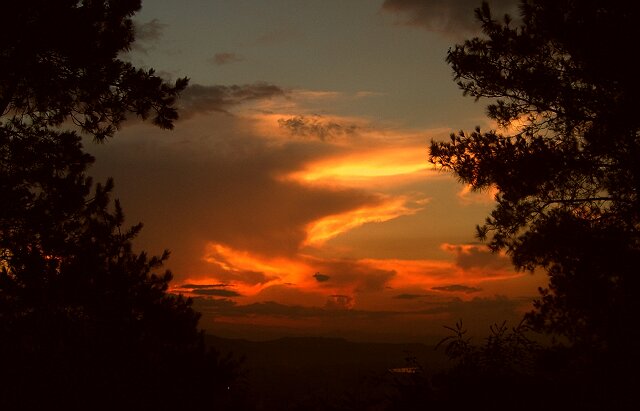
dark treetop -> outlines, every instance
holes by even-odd
[[[0,27],[0,36],[3,40],[0,46],[0,114],[26,116],[50,126],[56,126],[70,120],[100,141],[111,136],[129,112],[143,118],[151,116],[153,123],[163,128],[171,128],[177,114],[174,104],[177,94],[187,86],[187,79],[181,79],[171,86],[156,75],[153,70],[138,69],[119,58],[120,54],[129,50],[134,39],[134,28],[131,18],[141,7],[140,0],[56,0],[30,0],[3,3],[3,23]]]
[[[132,242],[142,225],[126,228],[120,204],[109,199],[112,181],[94,186],[86,173],[94,159],[83,150],[78,130],[93,135],[99,142],[112,135],[129,112],[143,118],[152,116],[154,124],[167,129],[178,116],[173,103],[178,93],[187,86],[186,78],[169,85],[149,70],[140,70],[118,58],[120,53],[127,51],[135,37],[131,17],[140,7],[140,0],[28,0],[3,3],[0,52],[0,365],[0,409],[179,409],[226,404],[235,368],[229,361],[220,361],[215,353],[207,351],[197,324],[200,315],[193,310],[189,299],[167,293],[171,272],[158,272],[169,252],[155,258],[133,251]]]
[[[639,284],[637,265],[640,252],[640,118],[636,112],[640,106],[640,84],[635,66],[630,60],[640,38],[638,5],[616,0],[530,0],[521,2],[521,25],[514,25],[509,17],[495,17],[486,4],[476,11],[484,33],[449,50],[447,59],[461,88],[466,95],[490,100],[486,113],[501,126],[512,126],[515,131],[501,133],[493,130],[452,135],[449,142],[432,142],[430,160],[444,169],[453,171],[460,180],[479,190],[495,187],[498,191],[496,207],[483,225],[478,227],[478,237],[488,240],[492,250],[507,250],[517,268],[530,270],[541,268],[549,274],[550,281],[529,319],[540,329],[563,335],[591,346],[630,345],[630,337],[639,333],[626,325],[640,313],[638,300],[633,295]]]

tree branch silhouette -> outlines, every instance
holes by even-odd
[[[160,257],[134,252],[132,242],[142,228],[141,224],[126,228],[121,203],[111,200],[113,179],[94,185],[87,172],[94,159],[84,151],[78,131],[91,133],[98,142],[112,136],[129,114],[148,119],[161,128],[171,128],[176,117],[175,98],[187,85],[186,78],[169,85],[151,70],[138,69],[117,57],[128,50],[134,39],[131,16],[141,8],[139,0],[64,0],[60,1],[32,0],[3,4],[3,15],[10,16],[0,27],[0,157],[0,355],[0,409],[178,409],[194,407],[227,407],[230,397],[229,389],[237,371],[235,362],[207,349],[198,326],[199,314],[192,309],[190,299],[167,293],[172,273],[159,271],[170,254],[166,250]]]
[[[631,383],[620,378],[602,379],[602,375],[624,375],[622,370],[636,374],[640,359],[634,346],[640,337],[640,328],[632,326],[640,314],[640,303],[634,294],[640,283],[636,264],[640,257],[640,118],[634,113],[640,105],[640,83],[627,58],[638,37],[637,20],[640,16],[639,7],[620,1],[522,0],[520,4],[521,24],[514,26],[510,17],[496,20],[486,2],[475,12],[484,34],[449,49],[447,60],[463,93],[477,99],[488,99],[487,116],[499,125],[496,130],[453,133],[449,141],[431,141],[429,160],[476,190],[493,188],[497,190],[496,205],[483,225],[477,227],[477,234],[493,251],[506,250],[517,269],[546,272],[549,281],[526,318],[530,326],[568,343],[573,351],[575,367],[587,367],[574,375],[590,387],[605,391],[604,397],[613,404],[616,397],[629,399]]]

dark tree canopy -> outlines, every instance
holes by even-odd
[[[3,4],[2,43],[0,47],[0,365],[0,409],[177,409],[224,405],[236,368],[230,360],[221,360],[204,346],[203,333],[197,329],[199,314],[192,309],[190,300],[167,292],[172,273],[160,270],[169,253],[154,258],[133,250],[132,242],[142,225],[126,228],[120,204],[109,199],[114,182],[94,185],[86,170],[95,160],[83,150],[79,131],[88,132],[100,141],[112,135],[129,112],[144,118],[152,114],[155,125],[169,129],[177,116],[173,100],[186,85],[186,78],[170,86],[150,71],[139,70],[117,57],[129,48],[134,38],[131,17],[140,7],[140,0],[30,0]]]
[[[637,344],[638,326],[630,326],[640,313],[640,304],[634,294],[640,282],[637,267],[640,251],[640,118],[636,112],[640,105],[640,83],[631,57],[640,38],[639,13],[637,3],[615,0],[521,0],[521,24],[516,26],[508,16],[495,18],[486,3],[476,12],[484,34],[450,49],[447,59],[463,92],[478,99],[489,99],[487,115],[504,129],[455,134],[448,142],[431,142],[430,161],[454,173],[463,182],[478,190],[497,188],[497,206],[477,232],[481,239],[487,238],[492,250],[507,250],[517,268],[531,270],[542,268],[549,274],[549,281],[529,318],[538,329],[569,337],[574,343],[607,348]]]
[[[0,46],[0,115],[14,115],[36,119],[55,127],[69,120],[101,140],[112,135],[129,112],[146,119],[150,114],[155,125],[170,129],[177,115],[174,105],[176,95],[186,87],[187,79],[180,79],[173,85],[167,84],[151,70],[138,69],[119,58],[120,53],[128,51],[134,39],[134,30],[131,18],[141,7],[141,0],[29,0],[6,2],[3,6],[4,21],[0,28],[0,37],[4,40]]]
[[[93,159],[83,151],[77,133],[54,131],[42,126],[9,122],[0,127],[0,194],[5,201],[0,208],[0,359],[0,405],[12,409],[18,405],[34,410],[45,405],[70,409],[113,409],[129,403],[136,409],[166,409],[177,406],[221,404],[221,392],[231,381],[235,371],[232,363],[218,360],[213,353],[207,353],[197,326],[199,315],[192,309],[190,300],[166,293],[171,272],[156,273],[168,255],[153,257],[133,252],[131,242],[142,226],[123,229],[123,214],[118,202],[109,202],[112,180],[94,188],[85,173]],[[172,397],[161,396],[161,384],[168,384]]]

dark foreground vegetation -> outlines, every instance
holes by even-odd
[[[149,70],[139,70],[117,57],[131,46],[134,32],[131,17],[140,7],[140,1],[31,0],[2,3],[3,22],[0,29],[0,168],[0,410],[33,409],[179,409],[224,406],[226,388],[236,367],[219,357],[205,346],[202,333],[197,328],[198,317],[189,300],[166,292],[172,273],[159,271],[168,254],[156,257],[133,252],[131,242],[142,226],[125,227],[121,206],[109,199],[113,181],[95,185],[86,173],[93,160],[83,149],[79,132],[90,134],[98,141],[107,141],[127,116],[149,117],[159,127],[170,128],[178,115],[174,107],[176,95],[187,86],[186,78],[169,85]]]
[[[434,347],[421,344],[359,343],[337,338],[299,337],[257,342],[208,336],[206,342],[221,352],[232,352],[244,358],[241,373],[232,390],[239,391],[246,400],[243,405],[249,410],[381,409],[386,406],[393,390],[392,377],[401,375],[388,370],[408,367],[406,359],[413,358],[422,364],[430,364],[429,371],[444,368],[446,359],[441,351],[435,351]]]
[[[476,190],[497,188],[496,207],[476,233],[495,251],[506,251],[517,269],[547,273],[549,281],[525,318],[523,326],[556,339],[549,349],[520,343],[517,356],[491,356],[494,339],[479,349],[455,352],[463,375],[485,382],[494,377],[507,383],[506,395],[520,394],[519,388],[538,384],[538,396],[517,395],[526,406],[546,397],[559,400],[544,402],[551,407],[585,409],[617,409],[632,405],[638,381],[640,328],[635,326],[640,314],[640,301],[634,293],[640,283],[637,265],[640,255],[640,118],[634,113],[640,105],[640,84],[635,70],[627,58],[640,36],[636,21],[640,15],[638,5],[620,1],[522,0],[518,24],[508,16],[493,16],[487,3],[475,12],[482,27],[482,36],[464,42],[449,51],[447,59],[463,92],[478,99],[488,98],[487,116],[506,129],[454,134],[448,142],[431,142],[430,161],[453,174]],[[511,369],[525,358],[532,366],[513,375]],[[505,362],[507,374],[494,362],[495,358]],[[456,346],[466,347],[460,338]]]
[[[484,34],[450,50],[447,60],[465,94],[490,100],[488,117],[511,129],[456,133],[449,142],[432,142],[430,160],[477,190],[497,188],[497,207],[477,233],[494,251],[506,250],[518,269],[547,273],[550,282],[520,326],[494,325],[487,340],[469,341],[461,323],[451,328],[452,335],[439,346],[452,362],[439,370],[409,354],[410,373],[389,372],[381,350],[374,358],[347,362],[308,383],[314,390],[303,389],[297,374],[259,362],[287,346],[288,358],[306,349],[297,341],[280,341],[248,355],[245,367],[212,349],[221,342],[205,341],[190,300],[166,292],[172,274],[159,271],[168,254],[156,257],[133,251],[131,242],[142,226],[126,227],[119,203],[109,198],[114,183],[94,184],[86,173],[93,160],[82,148],[80,133],[92,135],[98,141],[108,141],[128,115],[149,118],[159,127],[171,128],[176,117],[175,100],[188,83],[184,78],[170,85],[149,70],[137,69],[117,56],[130,48],[135,35],[130,17],[141,8],[139,0],[31,0],[3,3],[0,54],[0,409],[206,409],[403,410],[426,409],[632,409],[638,384],[640,327],[636,324],[639,315],[640,193],[640,83],[632,59],[640,37],[638,5],[616,0],[522,0],[519,19],[493,16],[487,4],[476,11]],[[318,371],[354,347],[343,341],[323,341],[342,354],[315,364],[311,355],[295,359]],[[368,362],[385,370],[354,375],[346,371]],[[543,346],[530,339],[545,334],[552,343]],[[236,341],[232,351],[242,354],[243,342]],[[339,385],[350,389],[329,395]]]
[[[631,395],[636,386],[631,367],[618,369],[612,374],[611,364],[575,351],[569,347],[543,345],[530,339],[533,334],[523,323],[510,327],[504,323],[492,325],[486,338],[468,338],[460,321],[451,330],[451,335],[436,346],[420,344],[358,343],[334,338],[286,338],[263,342],[207,337],[207,343],[220,352],[234,352],[237,358],[243,358],[241,371],[228,388],[234,409],[244,410],[393,411],[490,409],[495,410],[634,410],[635,398]]]

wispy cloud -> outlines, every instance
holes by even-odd
[[[386,259],[361,251],[366,257],[353,257],[350,249],[336,244],[358,230],[374,227],[384,234],[387,223],[413,218],[432,206],[422,185],[442,177],[428,167],[425,147],[429,132],[382,127],[364,118],[350,118],[331,115],[313,116],[305,105],[310,101],[345,97],[333,94],[300,97],[279,87],[260,83],[241,86],[191,86],[182,102],[189,111],[186,119],[177,126],[178,133],[162,133],[141,124],[131,124],[108,146],[94,146],[103,175],[114,175],[119,194],[132,221],[143,220],[146,224],[140,238],[141,246],[151,252],[169,247],[173,254],[168,263],[179,285],[172,290],[193,297],[219,315],[216,326],[227,321],[229,328],[249,324],[274,324],[272,310],[280,310],[278,324],[299,325],[302,312],[310,322],[329,323],[338,315],[345,319],[339,327],[353,327],[353,318],[378,319],[382,310],[403,321],[446,321],[450,313],[443,304],[454,295],[464,300],[491,295],[485,281],[497,282],[517,277],[503,261],[472,247],[449,244],[434,252],[446,255],[441,259]],[[295,119],[301,115],[300,127],[313,134],[313,124],[320,128],[334,123],[348,133],[336,134],[337,126],[329,127],[334,134],[323,140],[317,136],[297,138],[278,119]],[[483,289],[475,293],[455,293],[434,289],[455,284]]]
[[[278,125],[289,132],[292,136],[310,137],[317,138],[323,141],[334,138],[338,136],[351,135],[357,130],[358,126],[354,124],[343,124],[330,120],[326,120],[321,116],[317,115],[311,116],[298,115],[291,117],[278,119]]]
[[[181,284],[177,286],[175,286],[175,288],[180,289],[208,289],[213,288],[228,287],[231,285],[227,283],[204,284],[199,284],[185,283],[186,284]]]
[[[241,297],[240,293],[232,289],[233,285],[226,283],[204,284],[185,283],[185,284],[174,285],[172,288],[173,292],[180,293],[187,293],[193,295],[198,295],[214,297],[223,297],[227,298],[234,297]]]
[[[242,295],[234,290],[223,289],[197,289],[192,291],[192,294],[219,297],[238,297]]]
[[[267,99],[285,96],[286,91],[280,87],[272,84],[264,83],[253,83],[255,84],[235,85],[214,85],[208,86],[197,84],[190,85],[181,95],[179,102],[181,119],[187,119],[196,114],[215,112],[226,112],[232,107],[250,101]]]
[[[244,57],[235,53],[227,52],[221,52],[215,54],[210,60],[213,64],[218,65],[223,65],[240,62],[244,61]]]
[[[430,31],[437,32],[456,37],[479,33],[479,26],[474,17],[474,10],[482,4],[479,0],[459,0],[455,1],[441,0],[385,0],[382,6],[384,10],[400,14],[404,17],[402,23],[422,27]],[[507,13],[514,17],[518,16],[517,0],[494,0],[489,2],[494,15],[499,18]]]
[[[394,270],[381,269],[373,265],[355,260],[323,258],[306,255],[299,255],[288,257],[276,257],[262,256],[248,251],[238,250],[219,244],[209,244],[207,253],[204,258],[208,263],[213,265],[217,268],[207,274],[207,278],[214,278],[221,281],[225,284],[232,284],[243,295],[258,296],[266,290],[275,285],[286,285],[292,289],[304,290],[317,293],[328,298],[333,293],[340,291],[343,295],[383,290],[385,286],[396,274]],[[247,278],[245,273],[253,273],[254,278]],[[256,281],[259,277],[266,281]]]
[[[349,151],[308,163],[304,169],[290,174],[288,178],[298,181],[317,184],[331,184],[351,186],[372,186],[380,187],[386,178],[394,185],[398,185],[398,180],[420,178],[438,178],[443,176],[434,169],[426,160],[426,156],[421,148],[412,145],[392,148],[377,147],[373,141],[372,147]]]
[[[514,269],[508,257],[503,254],[491,252],[486,245],[472,244],[442,244],[442,249],[455,255],[456,265],[463,269],[468,271],[473,270],[483,270],[483,272],[489,272],[490,270],[505,271]]]
[[[471,287],[459,284],[451,284],[453,285],[439,286],[433,287],[430,289],[438,291],[450,292],[475,293],[481,291],[481,288]]]
[[[403,300],[412,300],[426,298],[430,297],[430,295],[426,294],[419,294],[404,293],[396,295],[392,298]]]
[[[421,208],[413,208],[409,207],[407,198],[403,197],[391,197],[389,198],[382,198],[378,204],[364,206],[360,208],[346,211],[342,213],[326,216],[309,224],[307,228],[307,236],[305,244],[312,246],[320,246],[330,239],[365,224],[372,223],[382,223],[399,217],[416,213]]]

